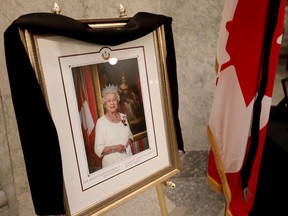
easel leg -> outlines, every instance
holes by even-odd
[[[161,211],[162,215],[163,216],[168,216],[168,213],[166,204],[163,190],[163,183],[159,183],[161,184],[156,185],[156,188],[159,201]]]

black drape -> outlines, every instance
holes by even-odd
[[[288,166],[288,108],[286,100],[284,98],[276,107],[272,106],[271,109],[267,132],[259,174],[257,188],[255,196],[255,200],[249,216],[274,215],[288,215],[287,201],[288,187],[287,164]]]
[[[167,50],[167,67],[171,91],[172,105],[178,145],[178,149],[184,151],[182,135],[178,115],[179,103],[175,52],[174,47],[172,31],[172,18],[161,15],[139,12],[134,17],[130,18],[125,26],[120,28],[98,29],[93,29],[86,24],[66,16],[49,13],[35,13],[24,15],[15,20],[7,29],[4,34],[5,55],[13,103],[19,131],[32,197],[36,214],[42,215],[61,214],[65,212],[63,201],[63,179],[61,157],[57,132],[52,119],[47,108],[44,98],[32,67],[20,37],[19,29],[26,29],[35,33],[42,34],[49,34],[63,36],[97,44],[110,45],[116,45],[139,38],[153,31],[162,25],[165,25],[165,35]]]

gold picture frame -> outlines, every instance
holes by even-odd
[[[67,215],[98,215],[111,209],[132,198],[142,192],[165,181],[179,172],[179,163],[177,142],[173,117],[172,103],[166,62],[167,55],[164,24],[152,32],[140,38],[115,46],[110,46],[90,43],[70,38],[54,35],[41,35],[21,29],[21,36],[46,100],[46,102],[58,133],[62,160],[65,191],[65,202]],[[101,117],[105,112],[101,103],[101,91],[105,85],[113,84],[119,87],[122,71],[126,74],[138,97],[140,117],[135,124],[136,128],[133,133],[134,141],[139,141],[137,149],[131,157],[107,167],[103,168],[95,161],[99,160],[93,154],[93,142],[87,141],[83,133],[83,125],[79,103],[81,99],[88,103],[89,111],[93,110],[92,119],[94,126],[89,134],[94,130],[96,122],[93,116]],[[111,28],[120,27],[126,24],[129,18],[119,18],[115,19],[93,19],[79,20],[95,28]],[[108,62],[113,59],[118,61],[116,66]],[[89,102],[89,97],[93,98],[93,107]],[[85,128],[89,128],[88,122]]]

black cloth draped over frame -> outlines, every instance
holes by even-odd
[[[52,119],[46,105],[45,100],[33,69],[20,36],[19,29],[26,29],[35,33],[44,34],[49,34],[63,36],[97,44],[110,45],[118,45],[144,36],[162,25],[165,25],[165,39],[168,52],[166,61],[171,91],[172,106],[174,115],[174,119],[178,144],[178,149],[184,151],[182,135],[178,115],[179,103],[175,52],[172,31],[172,18],[160,15],[143,12],[139,12],[134,17],[130,18],[127,24],[121,28],[97,29],[93,29],[88,25],[79,21],[65,16],[49,13],[34,13],[21,16],[12,23],[6,30],[4,34],[4,40],[6,61],[13,103],[19,131],[26,167],[32,197],[36,214],[41,215],[65,214],[64,200],[62,164],[59,144],[57,132]]]

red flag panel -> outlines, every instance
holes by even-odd
[[[258,175],[266,134],[276,69],[277,65],[284,20],[285,5],[287,1],[281,0],[277,1],[267,0],[231,0],[225,2],[217,49],[217,73],[215,93],[208,126],[208,135],[211,145],[211,149],[208,164],[208,182],[214,190],[224,193],[227,202],[226,215],[241,216],[248,215],[254,201]],[[255,144],[255,139],[251,139],[251,129],[258,127],[256,145]],[[244,188],[246,179],[242,176],[248,176],[248,188]],[[243,167],[248,167],[248,172],[243,175]],[[260,97],[260,108],[257,107],[257,103]],[[259,119],[255,117],[258,111]],[[251,153],[252,149],[255,153]],[[264,91],[263,95],[260,94]]]

